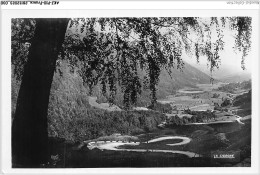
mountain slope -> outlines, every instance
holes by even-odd
[[[183,70],[178,70],[173,68],[172,70],[171,77],[169,74],[165,69],[161,73],[158,86],[157,87],[157,99],[163,99],[167,97],[169,95],[175,94],[177,90],[181,88],[188,87],[195,88],[197,83],[198,84],[209,84],[210,82],[210,76],[204,73],[192,66],[186,62],[185,63]],[[137,106],[149,106],[151,101],[150,96],[150,90],[146,89],[144,89],[141,94],[138,98],[137,102]],[[122,99],[123,95],[119,90],[116,99],[116,104],[118,105],[122,104]],[[143,77],[146,73],[141,71],[139,73],[140,77]]]
[[[248,68],[246,70],[242,70],[242,68],[238,68],[227,65],[220,65],[219,69],[215,69],[212,73],[212,76],[222,82],[231,83],[245,81],[247,81],[251,79],[251,76],[250,67],[246,67]],[[210,72],[208,67],[206,66],[208,65],[200,64],[194,64],[193,62],[192,66],[207,74],[207,73],[209,74]]]
[[[183,70],[172,69],[171,77],[166,70],[163,70],[160,76],[160,81],[158,87],[158,96],[160,99],[160,95],[162,99],[163,97],[163,96],[172,94],[172,93],[178,89],[185,87],[195,87],[197,83],[198,84],[209,84],[210,82],[210,76],[187,63],[186,61]]]
[[[171,77],[166,70],[162,70],[160,77],[159,84],[157,87],[157,99],[162,99],[169,95],[173,94],[179,89],[185,87],[196,87],[196,84],[206,84],[210,83],[210,76],[204,73],[185,62],[183,70],[172,69]],[[87,96],[89,95],[89,91],[88,87],[84,86],[80,77],[75,73],[69,73],[68,63],[62,63],[61,68],[64,76],[59,78],[59,74],[57,72],[54,77],[53,88],[55,89],[59,89],[66,92],[68,94],[73,94],[77,93],[79,94],[83,94]],[[142,94],[138,96],[137,105],[140,106],[149,106],[150,102],[150,90],[146,89],[143,89]],[[107,102],[106,98],[102,95],[99,83],[96,87],[94,87],[92,96],[97,97],[97,103],[105,103]],[[117,88],[117,94],[115,98],[115,104],[122,108],[123,102],[123,94],[119,85]],[[139,74],[141,78],[145,75],[145,72],[139,70]],[[58,87],[61,83],[63,87]],[[64,93],[62,92],[55,92],[56,93]]]
[[[249,73],[244,73],[240,72],[240,73],[233,74],[222,77],[220,79],[221,82],[231,83],[238,82],[247,81],[251,79],[251,74]]]
[[[189,64],[185,62],[185,64],[183,70],[173,69],[172,68],[171,78],[170,76],[167,72],[166,70],[163,70],[160,77],[160,83],[162,83],[166,81],[169,81],[173,83],[176,88],[181,88],[185,86],[192,87],[197,84],[210,83],[210,76],[194,67]]]

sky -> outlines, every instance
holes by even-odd
[[[225,43],[224,50],[219,52],[221,63],[218,70],[214,71],[217,73],[223,71],[227,73],[227,74],[244,73],[246,74],[251,73],[251,69],[252,65],[251,61],[252,59],[252,55],[251,51],[245,59],[245,66],[246,70],[243,70],[241,67],[242,53],[233,49],[235,40],[234,35],[229,29],[226,28],[223,30],[224,34],[223,40]],[[190,57],[185,54],[183,54],[183,60],[184,60],[189,63],[195,67],[203,69],[204,73],[207,70],[208,74],[210,72],[208,67],[207,69],[207,59],[206,57],[200,57],[200,61],[198,65],[195,56]]]
[[[221,64],[219,70],[217,70],[212,74],[216,74],[225,72],[226,74],[245,73],[251,73],[251,65],[252,55],[250,52],[248,56],[247,56],[245,60],[245,64],[246,70],[242,70],[241,66],[241,62],[242,54],[237,51],[237,53],[233,50],[235,38],[234,39],[234,34],[229,28],[227,23],[226,28],[222,28],[223,32],[224,35],[223,40],[225,44],[224,50],[219,52],[220,56]],[[195,55],[191,56],[186,55],[184,50],[182,57],[183,60],[189,63],[195,67],[196,67],[209,74],[210,73],[209,68],[207,68],[207,58],[202,56],[201,55],[199,65],[196,60]],[[210,18],[204,18],[202,19],[204,23],[210,23]],[[216,39],[216,33],[214,33],[214,28],[212,28],[212,37],[214,41],[214,36]],[[101,31],[100,26],[97,25],[94,30]],[[191,38],[196,37],[195,35],[191,34]],[[161,29],[162,33],[165,29]],[[134,37],[138,38],[138,35]]]

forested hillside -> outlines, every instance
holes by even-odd
[[[76,72],[73,72],[65,61],[60,61],[55,73],[52,85],[49,105],[48,114],[48,130],[49,136],[54,137],[64,138],[73,142],[86,140],[115,133],[132,134],[136,134],[154,130],[161,122],[165,120],[165,116],[159,112],[151,111],[117,111],[111,112],[90,107],[88,100],[89,91],[83,84],[82,79],[78,76]],[[13,77],[12,92],[12,113],[14,113],[16,100],[20,82]]]
[[[57,67],[52,85],[50,99],[48,117],[49,128],[48,129],[50,136],[61,137],[71,140],[80,140],[93,138],[115,132],[130,134],[142,132],[156,128],[159,123],[164,119],[164,115],[154,112],[147,111],[135,112],[109,112],[91,108],[88,101],[89,91],[88,87],[84,85],[82,78],[77,73],[77,71],[72,69],[66,61],[57,61]],[[175,92],[176,89],[186,86],[194,86],[198,83],[205,83],[209,82],[210,77],[186,63],[183,71],[172,69],[172,75],[177,78],[171,78],[167,71],[163,71],[158,87],[158,96],[162,98]],[[20,82],[13,77],[12,92],[12,109],[14,114],[16,100]],[[138,100],[137,106],[148,105],[150,101],[149,90],[144,90]],[[102,94],[99,86],[97,85],[94,89],[93,96],[97,96],[99,102],[107,102],[106,98]],[[123,96],[119,90],[117,97],[116,104],[123,107]],[[107,123],[111,123],[110,125],[106,125]]]

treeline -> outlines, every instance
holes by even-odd
[[[165,120],[165,116],[160,113],[152,111],[115,111],[111,112],[103,110],[98,109],[86,108],[85,109],[81,108],[71,112],[66,115],[61,116],[59,115],[49,116],[49,136],[54,137],[64,138],[71,141],[82,141],[96,138],[113,134],[114,133],[118,133],[132,135],[151,131],[157,128],[158,124]]]
[[[231,83],[224,85],[220,87],[219,86],[217,90],[225,92],[233,93],[235,90],[239,88],[239,89],[243,89],[248,90],[246,89],[251,89],[251,80],[247,80],[249,81],[245,81],[236,83]]]
[[[164,104],[157,102],[152,105],[148,106],[148,108],[162,113],[171,113],[172,112],[172,108],[170,104],[168,103]]]
[[[99,109],[96,109],[90,106],[88,100],[89,91],[83,84],[82,79],[78,76],[76,72],[71,72],[70,68],[66,64],[59,67],[59,71],[55,73],[51,91],[48,116],[48,128],[49,136],[64,138],[71,141],[79,141],[93,139],[102,136],[110,135],[114,133],[129,134],[133,134],[153,130],[165,119],[164,115],[154,111],[115,111],[111,112]]]
[[[126,111],[118,112],[120,111],[109,112],[104,110],[92,108],[89,104],[88,98],[89,90],[84,84],[81,78],[77,74],[75,70],[71,70],[67,63],[62,62],[57,68],[52,84],[48,110],[48,132],[50,137],[57,137],[72,141],[79,141],[93,139],[102,136],[110,135],[114,133],[129,134],[134,135],[132,134],[140,133],[152,130],[156,128],[158,124],[165,120],[165,115],[155,111]],[[17,95],[19,90],[20,82],[12,74],[12,114],[14,114],[15,110]]]
[[[191,123],[195,123],[208,122],[210,120],[215,119],[216,116],[213,112],[209,111],[195,111],[185,110],[186,113],[193,116],[190,116],[192,117],[186,116],[180,117],[177,115],[172,116],[167,119],[166,121],[166,125],[168,126],[183,125]]]

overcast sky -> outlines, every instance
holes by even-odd
[[[246,73],[251,73],[251,65],[252,55],[250,52],[248,56],[247,56],[245,60],[245,64],[246,70],[242,70],[241,65],[241,63],[242,53],[239,53],[239,51],[235,52],[233,48],[235,39],[234,37],[234,33],[231,33],[233,32],[229,30],[228,23],[224,29],[222,27],[223,33],[224,35],[223,40],[225,44],[224,51],[220,51],[219,55],[220,55],[221,64],[219,70],[218,70],[214,72],[224,71],[224,70],[228,73],[235,73],[239,72]],[[198,68],[200,68],[205,72],[207,71],[209,74],[209,68],[207,68],[207,61],[206,57],[200,57],[200,62],[198,65],[197,63],[195,55],[191,56],[187,56],[184,50],[182,57],[185,61]],[[212,31],[212,36],[213,40],[216,39],[216,33],[213,32],[215,31],[214,27],[211,27]],[[206,18],[202,18],[203,23],[210,23],[210,18],[208,17]],[[100,26],[97,25],[94,30],[101,31]],[[161,33],[165,31],[165,29],[161,29]],[[139,37],[134,35],[135,39]],[[85,36],[85,33],[83,33],[82,36]],[[191,37],[193,37],[192,34],[191,33]],[[195,38],[197,36],[195,35],[194,35]]]
[[[245,61],[245,65],[246,69],[244,72],[241,67],[241,63],[242,53],[241,53],[238,51],[235,52],[233,48],[234,46],[234,41],[235,41],[234,37],[230,31],[226,30],[224,32],[224,37],[223,39],[225,43],[224,51],[221,51],[219,55],[220,55],[221,64],[220,66],[220,70],[223,69],[228,69],[232,72],[234,73],[238,72],[251,73],[251,65],[252,55],[250,52],[249,54],[246,58]],[[200,62],[198,66],[196,60],[195,56],[190,57],[185,54],[183,54],[183,59],[187,62],[195,66],[195,67],[199,67],[204,66],[206,70],[207,66],[207,61],[206,57],[200,57]]]

